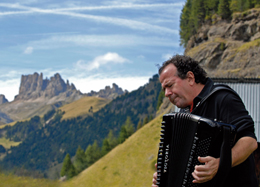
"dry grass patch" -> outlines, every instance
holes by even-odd
[[[64,105],[65,106],[60,107],[61,110],[65,112],[62,119],[67,119],[76,117],[81,116],[89,115],[91,113],[90,110],[92,106],[92,112],[96,112],[110,102],[110,100],[102,98],[96,97],[84,97],[72,103]]]
[[[129,186],[144,187],[151,186],[152,180],[152,176],[155,171],[154,165],[157,158],[158,146],[160,134],[162,115],[153,120],[143,127],[130,137],[122,144],[119,145],[89,168],[85,170],[80,174],[70,180],[63,183],[61,187],[86,187],[84,186],[93,187],[101,186],[104,187],[116,187]]]

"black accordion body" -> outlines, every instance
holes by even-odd
[[[201,117],[196,115],[184,113],[171,113],[163,116],[162,126],[161,127],[161,137],[159,147],[157,163],[157,185],[160,187],[184,187],[211,186],[212,180],[206,183],[200,184],[196,184],[192,183],[193,179],[192,173],[194,170],[195,165],[199,165],[198,156],[204,157],[207,156],[211,156],[216,158],[220,158],[220,164],[218,172],[214,179],[218,175],[222,163],[230,165],[231,169],[231,158],[227,158],[228,161],[223,161],[222,157],[231,157],[231,148],[234,142],[236,132],[234,126],[220,122]],[[224,150],[223,147],[228,147]],[[224,151],[228,152],[228,155]]]

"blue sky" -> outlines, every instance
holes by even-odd
[[[86,93],[92,90],[97,91],[115,83],[120,87],[129,91],[135,90],[147,83],[150,77],[157,73],[158,68],[156,64],[160,64],[171,56],[177,54],[182,54],[184,50],[179,44],[179,21],[181,10],[186,0],[101,0],[97,1],[91,0],[64,1],[50,0],[1,0],[0,7],[0,94],[4,94],[9,101],[13,101],[14,95],[18,95],[21,75],[25,75],[42,72],[44,77],[48,79],[56,73],[60,73],[64,80],[74,84],[81,92]]]

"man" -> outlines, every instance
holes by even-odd
[[[215,86],[211,79],[206,77],[206,72],[192,58],[185,56],[177,55],[165,62],[159,70],[160,81],[166,97],[175,105],[181,109],[181,112],[188,112],[211,119],[215,119],[231,124],[236,125],[237,129],[237,133],[236,142],[232,149],[232,168],[227,178],[224,182],[224,187],[258,187],[255,171],[255,165],[252,153],[257,147],[257,143],[254,131],[254,123],[252,119],[248,114],[242,101],[238,95],[228,90],[220,90],[207,99],[204,103],[200,105],[200,101],[212,91]],[[194,178],[193,183],[203,183],[209,181],[214,178],[218,170],[219,164],[219,158],[209,156],[205,157],[199,157],[198,159],[201,165],[196,165],[192,174]],[[154,175],[152,187],[156,187],[157,172]]]

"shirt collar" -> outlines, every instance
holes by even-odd
[[[202,90],[197,97],[194,98],[193,103],[193,108],[195,108],[198,102],[200,102],[202,99],[203,98],[209,94],[213,88],[214,87],[214,83],[213,83],[212,79],[208,78],[207,79],[206,83]]]

